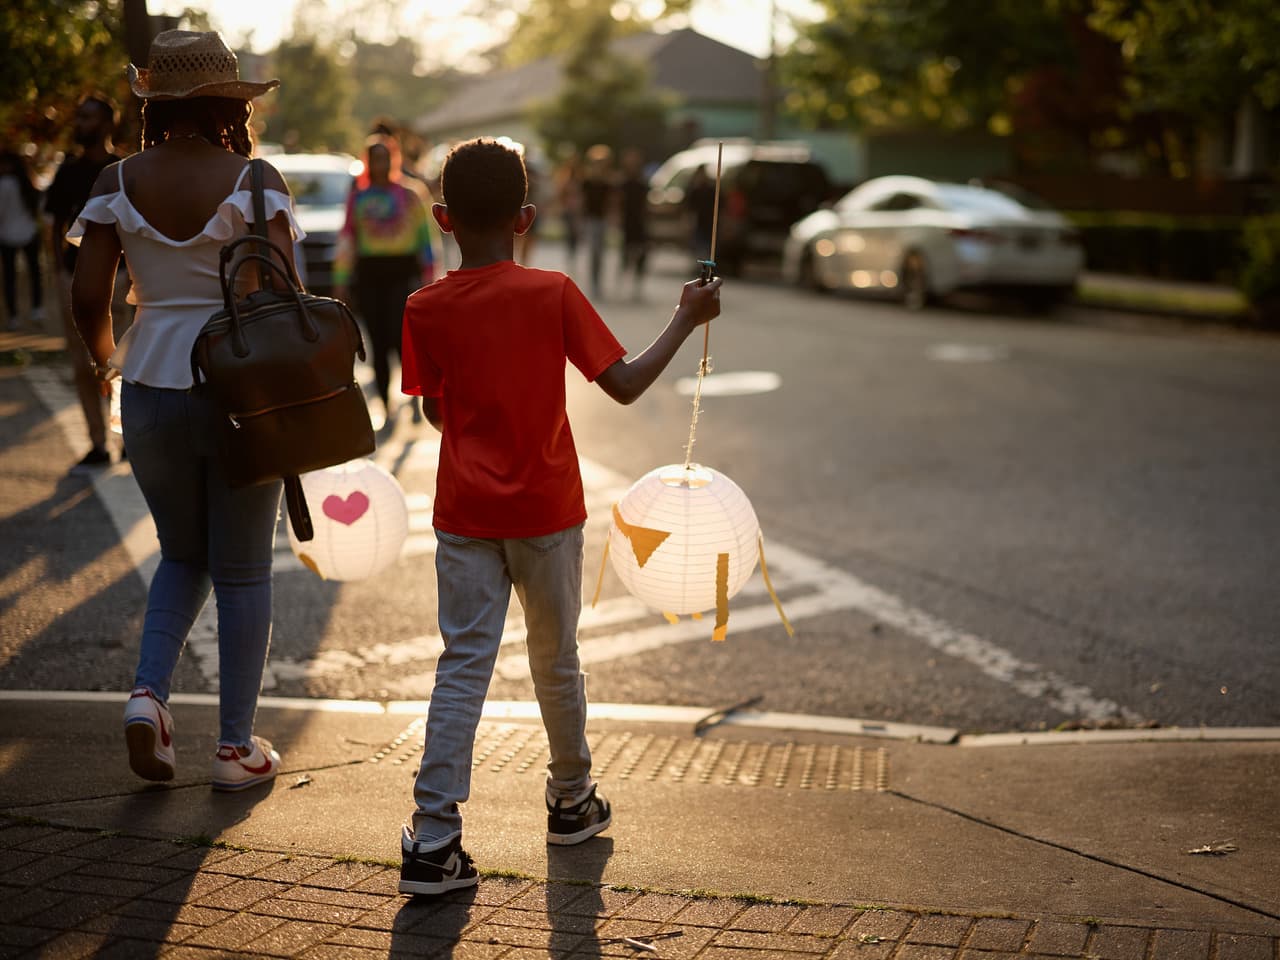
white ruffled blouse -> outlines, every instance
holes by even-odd
[[[109,362],[126,380],[160,388],[187,389],[192,386],[190,352],[202,326],[223,304],[219,275],[219,257],[223,245],[248,233],[253,219],[252,192],[245,187],[248,164],[237,180],[233,192],[222,201],[200,233],[183,241],[172,240],[151,226],[131,203],[124,189],[123,170],[126,160],[117,164],[119,190],[89,199],[66,238],[77,245],[85,233],[85,222],[115,224],[126,259],[132,285],[127,301],[137,306],[134,321],[120,341]],[[288,194],[270,188],[264,190],[267,220],[284,212],[295,242],[305,236],[295,218]],[[236,286],[249,283],[248,270],[241,270]]]

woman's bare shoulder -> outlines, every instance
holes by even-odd
[[[108,195],[120,191],[120,178],[121,172],[118,165],[123,159],[115,163],[111,163],[100,171],[90,192],[90,199],[100,196]]]

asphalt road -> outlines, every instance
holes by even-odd
[[[764,281],[739,280],[725,286],[723,316],[711,326],[712,364],[694,458],[729,475],[748,493],[765,534],[770,565],[797,632],[788,639],[755,579],[732,603],[728,641],[712,644],[710,622],[670,624],[630,602],[611,571],[581,633],[593,700],[721,706],[760,696],[766,709],[958,727],[967,731],[1044,729],[1065,725],[1280,725],[1280,425],[1280,340],[1150,325],[1096,314],[1030,318],[988,302],[909,315],[892,303],[798,293]],[[0,471],[9,494],[0,524],[0,682],[4,687],[123,688],[130,680],[148,559],[145,535],[121,547],[119,532],[145,518],[125,469],[87,484],[59,476],[79,452],[74,415],[54,424],[46,409],[71,399],[55,378],[38,371],[0,377],[7,417]],[[434,662],[434,587],[429,519],[435,452],[432,430],[402,420],[379,456],[409,492],[414,532],[402,561],[370,582],[322,582],[293,559],[282,534],[276,583],[276,623],[267,688],[280,695],[415,699],[428,696]],[[570,371],[570,410],[580,452],[588,462],[587,597],[595,585],[611,502],[648,469],[683,459],[691,401],[681,382],[697,369],[702,340],[689,342],[666,375],[635,406],[619,407]],[[619,295],[599,306],[628,348],[639,350],[660,330],[678,294],[679,276],[666,271],[649,278],[644,304]],[[528,700],[533,692],[522,666],[518,606],[513,604],[511,628],[490,696]],[[175,688],[202,691],[216,686],[216,657],[207,619],[198,625]],[[762,373],[767,392],[716,395],[749,371]]]

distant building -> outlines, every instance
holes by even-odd
[[[756,135],[759,124],[759,104],[763,80],[758,62],[752,55],[685,28],[667,33],[635,33],[616,38],[611,45],[611,53],[647,64],[654,88],[674,94],[678,102],[669,119],[675,148],[700,137],[736,137]],[[410,126],[420,135],[439,144],[483,135],[506,136],[529,144],[538,141],[526,118],[532,105],[554,98],[563,82],[560,62],[554,58],[544,58],[524,65],[468,78],[458,84],[445,104],[417,118]]]

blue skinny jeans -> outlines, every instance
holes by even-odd
[[[271,567],[282,484],[278,482],[236,489],[228,488],[217,447],[215,413],[207,397],[198,391],[166,389],[125,382],[120,397],[124,441],[133,472],[153,516],[160,545],[161,559],[150,586],[134,687],[147,687],[161,702],[168,702],[172,677],[192,625],[213,590],[216,599],[219,655],[220,744],[249,745],[271,633],[272,599]]]

